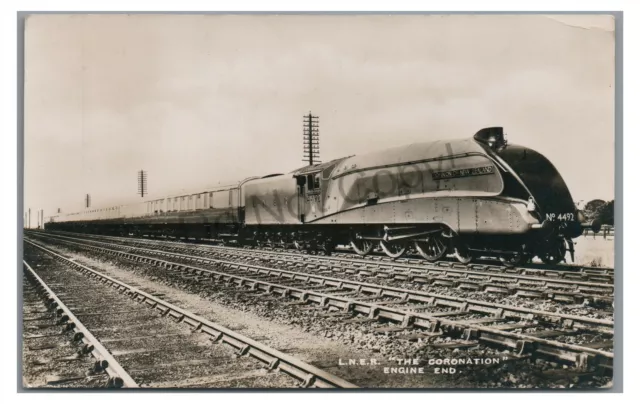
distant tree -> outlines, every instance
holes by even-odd
[[[593,220],[597,218],[601,209],[608,203],[603,200],[597,199],[592,200],[585,204],[583,211],[583,213],[588,221]]]
[[[602,224],[614,225],[614,200],[607,202],[598,210],[597,218],[601,221]]]

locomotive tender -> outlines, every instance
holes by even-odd
[[[573,238],[578,237],[586,227],[599,231],[599,223],[584,223],[562,178],[555,168],[543,155],[526,147],[507,144],[501,127],[482,129],[471,139],[418,143],[377,152],[343,158],[301,168],[290,173],[248,178],[229,185],[132,204],[51,217],[44,229],[105,234],[207,239],[245,244],[291,247],[329,253],[339,244],[349,244],[358,254],[367,255],[378,245],[389,257],[396,258],[411,250],[432,262],[452,253],[461,263],[468,263],[475,257],[498,257],[505,265],[512,266],[537,256],[548,264],[564,261],[567,250],[573,256]]]

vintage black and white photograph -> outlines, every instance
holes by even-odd
[[[27,15],[24,26],[24,177],[20,344],[23,389],[175,389],[180,390],[279,389],[609,389],[614,381],[614,280],[616,276],[614,205],[616,186],[616,15],[611,13],[561,14],[368,13],[36,14]]]

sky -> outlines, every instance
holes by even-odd
[[[576,15],[359,15],[34,15],[27,18],[25,37],[24,130],[25,142],[24,177],[25,211],[43,209],[47,217],[59,208],[65,213],[82,210],[85,193],[90,193],[93,208],[141,201],[137,193],[136,171],[147,170],[150,195],[159,196],[211,186],[250,176],[289,172],[302,166],[302,119],[309,111],[320,117],[320,152],[322,161],[422,141],[471,137],[479,128],[503,125],[509,142],[528,146],[546,155],[561,173],[575,200],[614,199],[614,21],[612,16]]]

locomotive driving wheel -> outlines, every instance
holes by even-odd
[[[408,244],[406,241],[401,241],[391,242],[381,240],[380,245],[383,250],[387,256],[394,259],[398,258],[405,254]]]
[[[447,246],[443,239],[440,235],[428,236],[425,240],[415,240],[414,245],[417,251],[423,258],[429,262],[434,262],[438,260],[444,256],[447,250]]]
[[[456,258],[460,263],[464,264],[468,264],[472,261],[473,257],[473,256],[470,250],[466,244],[458,242],[454,249],[454,254]]]
[[[368,254],[372,251],[374,246],[372,241],[370,240],[365,240],[359,239],[361,240],[354,239],[350,243],[355,252],[360,255],[364,256]]]
[[[567,251],[566,240],[559,238],[558,239],[550,243],[548,248],[541,254],[539,254],[540,259],[546,264],[551,265],[557,264],[563,260]]]
[[[512,268],[516,266],[520,265],[524,263],[526,259],[525,254],[520,252],[516,252],[511,254],[504,254],[499,257],[500,260],[503,265],[508,268]]]

